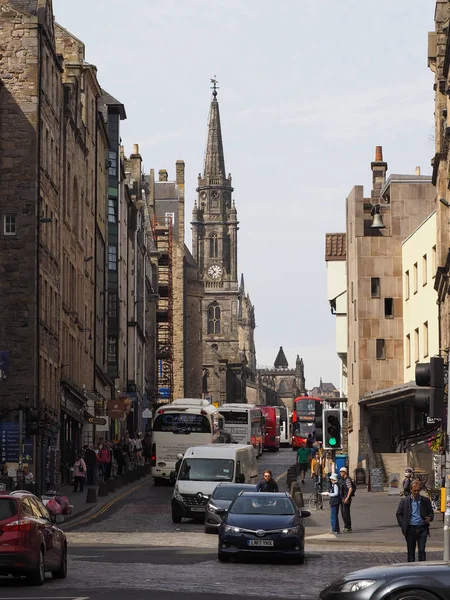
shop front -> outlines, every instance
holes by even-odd
[[[82,449],[83,442],[82,435],[82,431],[85,412],[85,399],[69,388],[65,386],[61,391],[61,407],[60,452],[61,477],[63,485],[70,482],[71,476],[71,469],[76,459],[76,453]]]

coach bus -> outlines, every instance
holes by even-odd
[[[315,437],[315,416],[321,414],[322,408],[322,399],[317,397],[299,396],[294,401],[294,407],[292,415],[292,430],[291,445],[293,450],[297,450],[298,448],[306,443],[309,434]]]
[[[257,407],[260,408],[265,418],[265,429],[264,448],[275,452],[279,450],[280,446],[280,407],[276,406],[269,406],[261,405]]]
[[[178,399],[157,409],[154,419],[152,437],[151,470],[155,485],[170,479],[170,473],[175,470],[175,466],[178,454],[184,454],[188,447],[220,442],[222,434],[223,420],[217,408],[205,399]]]
[[[262,455],[264,444],[262,432],[263,420],[262,411],[253,405],[238,403],[224,403],[219,409],[221,415],[224,421],[224,431],[230,434],[233,442],[244,444],[249,444],[253,446],[257,457]]]

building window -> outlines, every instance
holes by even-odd
[[[214,258],[218,257],[219,252],[218,249],[218,238],[217,233],[211,233],[209,237],[209,254],[210,258]]]
[[[353,386],[354,383],[354,365],[352,362],[351,367],[351,382]]]
[[[425,254],[422,259],[422,272],[423,270],[422,279],[422,283],[424,287],[427,283],[427,255]]]
[[[16,235],[17,232],[16,227],[16,216],[14,215],[10,215],[6,214],[8,215],[4,215],[4,221],[3,219],[4,224],[3,231],[5,236]]]
[[[414,263],[413,270],[413,292],[415,295],[418,291],[418,263]]]
[[[108,339],[108,363],[112,364],[116,364],[117,362],[117,338],[114,336],[109,336]]]
[[[115,223],[117,222],[117,218],[116,201],[115,199],[109,198],[108,201],[108,222],[111,223]]]
[[[173,212],[166,212],[165,215],[165,225],[167,226],[171,225],[173,227],[175,224],[175,213]]]
[[[221,309],[215,301],[208,309],[208,317],[207,334],[221,334],[221,322],[220,324],[221,317]]]
[[[380,296],[380,278],[378,277],[372,277],[371,280],[371,297],[374,298],[379,298]]]
[[[406,355],[405,359],[406,361],[406,366],[408,369],[411,365],[411,340],[410,335],[409,333],[406,337],[405,351]]]
[[[420,329],[416,328],[414,334],[414,361],[417,363],[419,360],[419,330]]]
[[[116,319],[117,317],[117,294],[112,294],[111,292],[108,297],[108,317],[112,319]]]
[[[385,339],[376,339],[376,356],[377,360],[383,360],[386,358],[385,347]]]
[[[117,174],[117,155],[115,151],[109,151],[108,162],[108,172],[110,176],[116,176]]]
[[[118,270],[117,269],[117,246],[110,246],[112,245],[108,246],[108,264],[109,270],[114,271]]]
[[[428,357],[429,353],[429,349],[428,328],[428,322],[423,323],[423,355],[424,357]]]
[[[408,269],[405,273],[405,300],[408,300],[410,296],[410,274]]]
[[[357,305],[356,300],[354,300],[353,305],[354,320],[356,321],[357,319]]]
[[[385,318],[393,318],[394,316],[394,303],[393,298],[385,298],[384,301],[384,308]]]
[[[436,244],[432,249],[432,277],[435,278],[436,274],[437,267],[436,250]]]

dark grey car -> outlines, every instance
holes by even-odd
[[[205,521],[205,533],[216,533],[230,505],[236,496],[241,492],[251,492],[256,491],[256,485],[248,484],[224,483],[219,483],[214,490],[206,506]]]

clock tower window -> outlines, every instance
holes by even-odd
[[[208,311],[208,315],[207,334],[221,334],[221,310],[216,301],[214,303],[209,306]]]
[[[218,237],[217,233],[211,233],[209,236],[209,254],[210,258],[214,258],[218,257],[219,252],[218,241]]]

